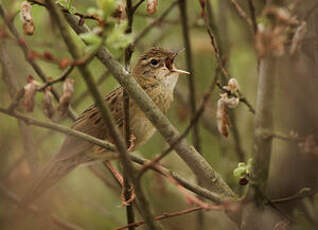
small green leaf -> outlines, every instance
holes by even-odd
[[[101,42],[101,38],[97,35],[93,33],[89,32],[87,33],[80,34],[80,37],[87,43],[91,45],[95,44],[99,44]]]
[[[240,178],[245,176],[246,174],[246,169],[242,167],[241,167],[234,169],[233,174],[235,177],[239,177]]]
[[[87,10],[87,14],[92,15],[97,15],[101,17],[103,17],[104,14],[102,10],[100,9],[98,9],[94,7],[89,7]]]
[[[102,10],[103,10],[104,16],[105,20],[106,19],[115,11],[117,7],[117,3],[116,0],[96,0],[96,3],[98,7]]]

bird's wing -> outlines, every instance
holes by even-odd
[[[96,106],[92,105],[81,114],[71,127],[76,130],[77,130],[100,139],[106,139],[111,142],[112,142],[106,126],[104,122],[101,114]],[[123,125],[123,88],[119,87],[107,94],[105,98],[105,102],[112,114],[115,123],[117,127],[121,130]],[[64,160],[73,156],[81,152],[85,152],[92,148],[94,145],[80,138],[75,137],[71,136],[67,136],[62,145],[59,156],[59,160]]]

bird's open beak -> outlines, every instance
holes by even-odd
[[[189,76],[190,72],[182,70],[176,69],[172,69],[171,72],[175,72],[181,74],[188,74]]]
[[[166,60],[166,65],[168,69],[172,72],[178,73],[181,74],[191,74],[188,72],[183,70],[175,69],[175,68],[173,64],[174,60],[177,55],[185,50],[183,47],[182,49],[180,49],[172,53]]]

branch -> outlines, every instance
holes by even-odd
[[[223,62],[222,58],[220,54],[216,39],[209,25],[209,22],[206,14],[205,3],[201,4],[202,12],[201,14],[204,20],[206,27],[206,29],[210,38],[211,43],[217,62],[222,74],[225,78],[229,80],[231,77],[230,75],[225,68]],[[240,93],[240,101],[247,105],[250,111],[250,112],[255,113],[255,112],[252,106],[244,96]]]
[[[25,122],[26,124],[44,128],[62,133],[68,135],[74,136],[90,142],[104,148],[109,151],[116,151],[114,146],[106,141],[101,140],[92,136],[86,134],[51,122],[42,122],[22,115],[17,113],[10,112],[5,109],[0,108],[0,113],[6,114],[6,115],[14,117]],[[160,170],[170,174],[176,180],[183,186],[187,189],[205,198],[217,203],[221,203],[225,200],[223,197],[215,193],[211,192],[206,189],[192,183],[180,176],[176,173],[171,170],[164,167],[160,165]],[[132,160],[137,163],[143,165],[149,164],[150,161],[143,158],[133,153],[130,153]],[[157,172],[156,168],[151,168]]]
[[[248,0],[248,3],[251,16],[252,26],[255,34],[257,34],[258,29],[257,24],[256,16],[255,7],[253,1],[254,0]]]
[[[161,220],[169,218],[187,214],[197,211],[203,210],[204,211],[208,211],[213,210],[218,211],[222,211],[225,209],[223,205],[219,206],[210,206],[206,208],[200,207],[191,208],[180,211],[173,212],[169,213],[165,213],[159,216],[155,217],[155,220]],[[128,228],[132,226],[136,227],[140,226],[144,224],[144,221],[139,221],[141,222],[138,222],[127,225],[117,228],[113,229],[116,230],[120,230]]]
[[[258,81],[257,98],[255,120],[254,147],[253,155],[253,159],[250,177],[252,182],[259,186],[261,191],[264,191],[267,179],[269,167],[270,158],[271,154],[272,138],[265,134],[272,133],[273,123],[273,106],[274,98],[275,76],[275,58],[269,55],[260,60],[259,80]]]
[[[255,26],[253,21],[249,18],[247,14],[240,6],[236,0],[231,0],[232,5],[233,5],[240,16],[244,20],[245,20],[249,27],[252,32],[255,33],[256,31],[254,27]],[[250,0],[249,1],[250,3]],[[250,6],[251,8],[251,5]]]
[[[167,118],[154,103],[151,99],[138,84],[134,78],[130,76],[127,72],[112,56],[107,49],[103,48],[97,54],[98,59],[104,64],[123,87],[127,90],[129,94],[136,102],[143,112],[169,144],[172,145],[180,135],[176,128],[173,126]],[[181,140],[174,148],[179,155],[188,165],[198,177],[202,178],[204,182],[204,186],[212,191],[220,193],[228,197],[234,197],[236,196],[229,187],[218,174],[198,152],[187,144],[185,140]],[[78,19],[72,15],[68,14],[65,14],[70,24],[77,33],[87,32],[88,28],[84,25],[82,26],[78,24]]]
[[[123,139],[114,125],[109,109],[105,105],[103,100],[99,93],[93,80],[93,76],[85,62],[83,65],[78,66],[80,72],[87,85],[87,86],[91,93],[106,125],[107,125],[110,135],[114,142],[119,153],[120,158],[123,164],[124,169],[129,177],[129,180],[135,184],[135,189],[136,195],[141,205],[141,214],[146,222],[149,228],[154,230],[159,229],[158,225],[153,221],[152,215],[146,199],[140,186],[138,186],[138,181],[135,180],[134,173],[134,169],[127,150],[125,143]],[[67,22],[58,7],[53,0],[48,0],[47,3],[49,12],[50,12],[52,17],[57,24],[65,42],[71,54],[75,60],[80,58],[82,54],[81,48],[80,47],[73,38],[71,32],[67,27]]]
[[[196,104],[196,93],[195,80],[194,82],[195,77],[194,73],[192,57],[192,48],[191,50],[189,31],[188,20],[187,9],[186,0],[180,0],[179,3],[180,14],[182,27],[184,46],[185,44],[185,49],[186,63],[188,71],[190,72],[188,84],[189,92],[189,98],[191,110],[191,119],[195,118],[197,105]],[[201,146],[199,135],[199,127],[197,122],[193,124],[192,129],[192,142],[197,151],[200,152]]]
[[[169,7],[163,12],[161,16],[156,19],[143,29],[136,37],[133,42],[133,46],[136,46],[143,37],[152,29],[157,25],[161,23],[163,20],[171,11],[177,4],[178,2],[178,0],[174,0]]]
[[[85,140],[104,148],[109,151],[113,152],[116,151],[114,146],[108,142],[99,139],[82,132],[51,122],[45,122],[39,121],[16,112],[10,112],[9,110],[2,108],[0,108],[0,113],[2,113],[16,118],[23,121],[27,124],[36,126],[52,130],[68,135],[70,135],[76,137],[85,139]]]
[[[46,82],[43,86],[37,89],[39,91],[44,91],[47,87],[51,86],[56,83],[65,81],[65,80],[72,71],[74,69],[74,65],[71,65],[68,69],[63,72],[62,75],[54,80],[50,81],[50,80]]]

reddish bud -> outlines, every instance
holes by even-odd
[[[54,60],[54,58],[52,54],[48,51],[45,51],[43,55],[45,59],[46,58],[48,60]]]
[[[62,69],[64,69],[68,66],[70,65],[71,61],[70,60],[66,58],[62,58],[59,63],[59,67]]]
[[[160,0],[147,0],[147,11],[149,14],[153,14],[156,13],[158,5],[158,1]]]

